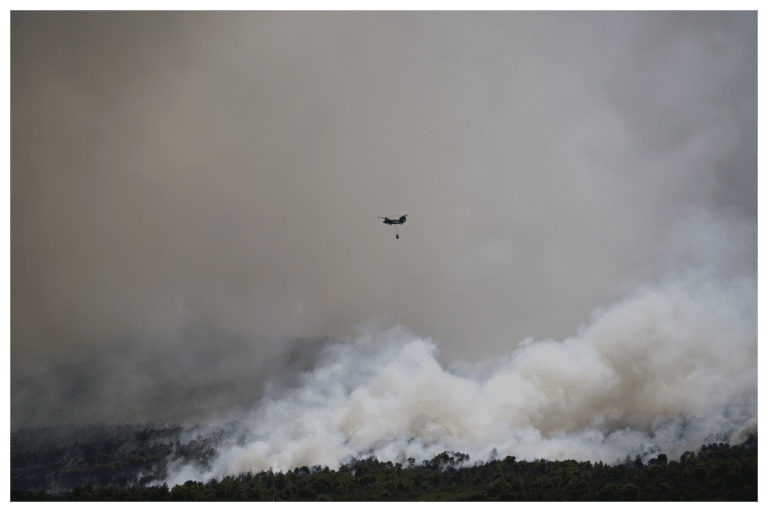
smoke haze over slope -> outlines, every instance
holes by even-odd
[[[398,329],[361,337],[353,344],[330,345],[320,354],[318,368],[306,374],[299,388],[266,396],[240,420],[223,426],[223,441],[218,444],[219,457],[207,468],[172,463],[169,486],[246,472],[283,471],[303,466],[326,465],[335,469],[352,457],[374,455],[381,460],[427,460],[444,451],[468,453],[474,461],[511,455],[528,461],[537,458],[618,461],[628,454],[666,453],[676,460],[683,452],[713,441],[740,442],[757,427],[757,374],[754,360],[755,318],[748,305],[756,297],[750,280],[725,281],[704,273],[694,273],[660,287],[644,287],[621,303],[596,314],[591,324],[561,343],[529,339],[484,376],[467,369],[450,371],[437,363],[434,344]],[[207,432],[195,429],[188,438]]]
[[[239,433],[214,470],[311,460],[279,444],[332,437],[317,463],[328,464],[358,450],[397,455],[425,444],[479,454],[489,446],[532,456],[610,457],[637,446],[642,432],[667,424],[671,440],[683,416],[700,418],[690,428],[739,431],[756,416],[757,13],[12,13],[11,24],[11,302],[12,428],[86,422],[218,422]],[[322,409],[321,422],[267,443],[254,418],[276,418],[277,407],[294,418]],[[375,216],[411,213],[399,239]],[[412,394],[427,382],[451,396],[428,399]],[[419,410],[419,400],[440,400],[448,411]],[[313,398],[300,395],[315,387],[327,395]],[[256,403],[267,390],[274,401]]]

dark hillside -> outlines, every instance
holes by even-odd
[[[172,430],[149,430],[109,443],[76,444],[68,449],[53,448],[12,458],[12,501],[32,500],[99,501],[124,500],[149,501],[249,501],[268,500],[291,501],[403,501],[422,500],[477,501],[757,501],[757,434],[740,445],[716,444],[702,445],[698,453],[686,452],[676,461],[668,461],[666,454],[659,454],[645,465],[640,457],[613,466],[601,463],[539,460],[534,462],[518,461],[513,457],[472,465],[466,454],[446,452],[420,464],[409,458],[405,465],[382,462],[372,458],[351,461],[335,471],[319,467],[301,467],[283,474],[270,471],[202,482],[189,481],[180,486],[144,487],[151,480],[166,478],[164,460],[181,456],[203,463],[215,454],[208,438],[183,445],[178,442],[151,447],[153,440],[172,438],[178,432]],[[69,489],[56,498],[46,490],[53,484],[53,489]],[[132,452],[119,448],[128,445],[135,448]],[[55,461],[51,467],[46,467],[46,461]]]

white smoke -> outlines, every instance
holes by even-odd
[[[619,303],[595,312],[590,322],[564,341],[524,339],[503,359],[478,365],[448,366],[438,362],[438,346],[432,339],[420,337],[401,327],[363,334],[356,340],[325,345],[314,369],[304,374],[297,388],[269,392],[242,419],[228,425],[217,448],[219,455],[209,468],[172,464],[168,485],[266,470],[284,471],[298,467],[320,465],[335,469],[352,457],[376,456],[380,460],[403,462],[412,456],[418,463],[445,451],[465,452],[474,461],[509,455],[522,459],[587,460],[614,463],[628,455],[664,452],[672,459],[709,441],[739,442],[757,426],[756,277],[751,273],[725,271],[735,259],[712,258],[715,263],[669,276],[655,284],[645,283]],[[731,244],[720,243],[724,252],[735,252]],[[714,222],[711,228],[719,233],[729,232]]]

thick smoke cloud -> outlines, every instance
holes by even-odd
[[[703,218],[684,226],[691,241],[706,227],[710,231],[708,248],[712,263],[640,287],[622,301],[594,312],[590,322],[564,341],[527,339],[506,357],[476,365],[441,366],[434,343],[401,329],[363,334],[355,343],[326,346],[315,370],[305,373],[301,385],[278,396],[266,396],[242,419],[226,426],[218,460],[209,468],[178,466],[172,472],[171,483],[270,468],[284,470],[314,463],[337,467],[350,458],[373,454],[385,460],[428,459],[447,449],[469,453],[474,460],[487,460],[493,451],[499,457],[599,460],[614,462],[633,452],[647,457],[662,450],[673,458],[708,441],[740,441],[756,428],[756,290],[754,279],[734,273],[729,263],[740,260],[737,249],[745,233],[733,233],[729,225]]]
[[[609,457],[647,441],[647,429],[675,436],[682,417],[703,436],[753,417],[756,338],[756,13],[12,13],[11,22],[11,428],[77,423],[210,422],[246,434],[217,464],[215,472],[269,462],[279,466],[312,459],[279,444],[332,436],[316,463],[331,464],[358,449],[393,455],[446,445],[477,455],[490,446],[527,456]],[[301,427],[268,447],[253,415],[300,414],[301,404],[348,416],[325,418],[302,438]],[[397,386],[398,356],[423,368],[402,382],[436,381],[456,392],[440,398],[454,412],[436,412]],[[375,216],[410,213],[399,240]],[[311,380],[338,376],[332,356],[348,363],[338,388]],[[295,398],[310,382],[330,397]],[[494,402],[493,384],[517,389]],[[395,324],[406,329],[390,340]],[[330,339],[359,340],[340,346]],[[384,413],[367,411],[368,400]]]
[[[185,464],[172,467],[169,485],[251,471],[284,470],[319,464],[336,469],[346,460],[371,455],[404,463],[410,457],[421,463],[446,450],[467,453],[475,460],[510,455],[529,460],[537,458],[617,461],[629,453],[646,455],[663,451],[674,458],[712,438],[739,442],[756,429],[757,368],[754,356],[756,346],[755,287],[750,279],[723,280],[701,270],[659,285],[646,285],[623,301],[595,314],[591,323],[563,342],[526,340],[484,377],[466,368],[461,372],[447,370],[437,361],[435,344],[398,329],[365,335],[352,344],[329,345],[320,355],[318,368],[305,374],[301,386],[280,396],[262,398],[243,419],[226,426],[216,461],[206,469]]]

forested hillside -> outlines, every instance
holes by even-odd
[[[151,466],[165,455],[161,450],[135,453],[118,461],[98,457],[78,468],[61,470],[64,475],[78,472],[78,476],[89,482],[60,497],[53,497],[44,491],[35,492],[18,490],[19,474],[12,474],[16,484],[11,496],[12,501],[30,500],[101,501],[119,500],[162,501],[204,500],[209,501],[273,500],[288,501],[340,500],[344,501],[383,500],[408,501],[412,500],[593,501],[700,501],[757,501],[757,436],[753,435],[739,447],[721,443],[701,447],[698,453],[686,452],[676,461],[668,461],[666,455],[660,454],[644,465],[641,457],[627,458],[623,464],[611,466],[601,463],[539,460],[534,462],[517,461],[514,457],[473,465],[466,454],[444,453],[420,464],[410,458],[404,465],[378,461],[372,458],[352,461],[335,471],[319,467],[303,467],[284,473],[262,472],[258,474],[249,473],[203,483],[190,481],[170,489],[166,486],[145,488],[137,481],[129,489],[109,475]],[[200,449],[205,444],[199,442],[186,450]],[[178,450],[181,445],[173,445],[170,449]]]

